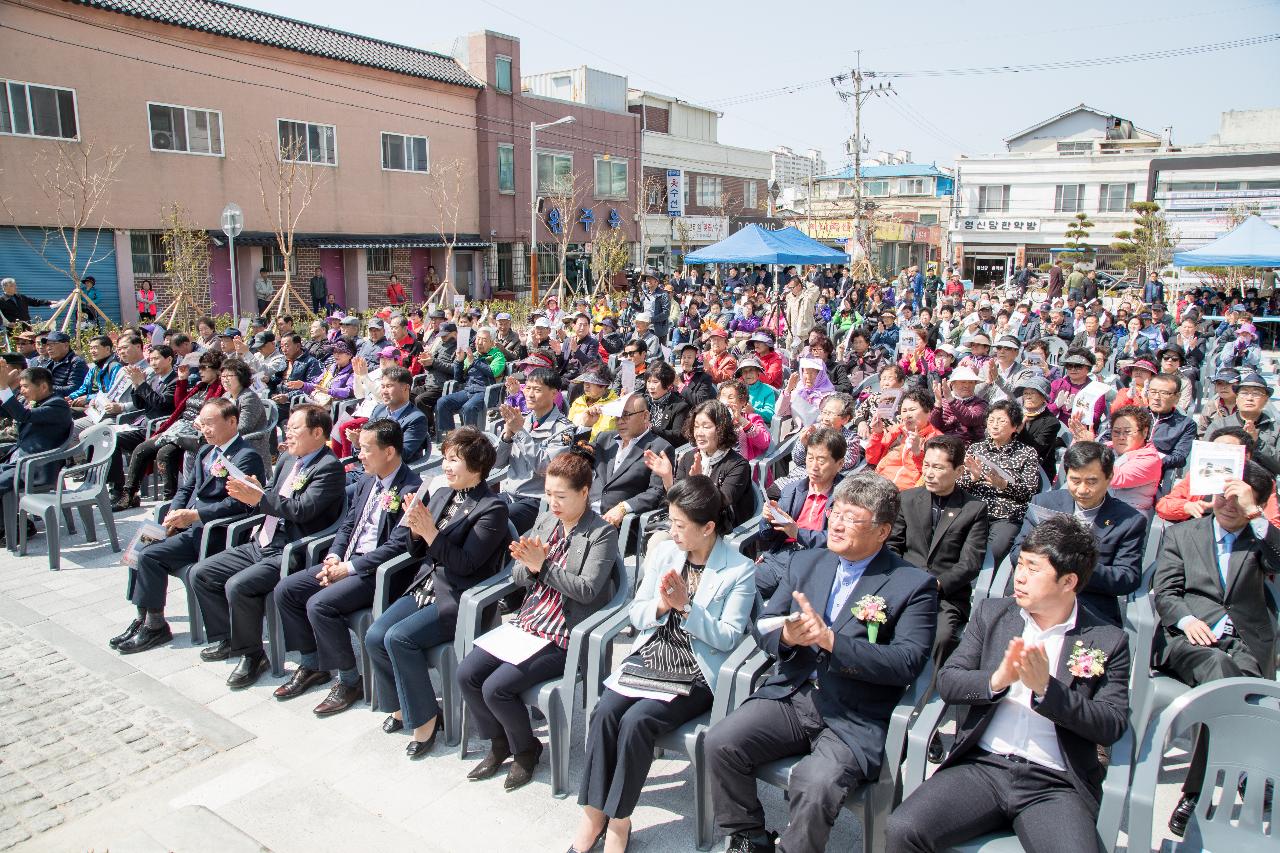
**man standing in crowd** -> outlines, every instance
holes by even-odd
[[[0,283],[0,289],[4,290],[0,298],[0,315],[7,324],[20,323],[31,324],[31,319],[30,307],[48,307],[53,305],[53,301],[35,298],[19,293],[16,279],[7,276]]]
[[[320,267],[316,267],[309,283],[309,291],[312,313],[323,316],[326,312],[328,298],[327,281]]]

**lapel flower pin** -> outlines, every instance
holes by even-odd
[[[879,626],[887,621],[887,604],[883,597],[872,595],[863,595],[852,608],[853,617],[866,624],[869,643],[876,644]]]
[[[400,496],[397,489],[392,488],[381,496],[381,506],[384,512],[395,513],[399,511],[401,504]]]
[[[1077,678],[1095,678],[1104,674],[1107,657],[1100,649],[1085,647],[1082,640],[1077,640],[1068,661],[1068,668],[1071,675]]]
[[[309,477],[301,477],[293,483],[291,489],[294,494],[301,492],[305,488],[309,481]]]
[[[228,476],[229,471],[225,463],[220,458],[209,467],[210,474],[216,478],[224,478]]]

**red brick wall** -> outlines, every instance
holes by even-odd
[[[669,110],[662,108],[634,104],[628,106],[628,111],[642,117],[642,130],[664,133],[669,133]]]

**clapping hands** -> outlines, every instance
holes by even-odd
[[[829,628],[822,617],[814,611],[805,595],[797,590],[792,594],[794,601],[801,607],[801,616],[798,620],[784,622],[782,630],[782,642],[789,647],[816,646],[830,652],[834,643],[834,634]]]

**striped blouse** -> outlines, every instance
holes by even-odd
[[[671,609],[666,619],[639,651],[645,666],[666,673],[681,675],[696,675],[695,682],[706,683],[692,650],[691,637],[683,623],[683,614]],[[704,567],[692,564],[686,559],[682,574],[688,588],[690,601],[696,593]]]
[[[564,571],[568,547],[568,540],[562,523],[557,523],[548,543],[547,555],[542,567],[514,622],[517,627],[538,637],[549,640],[562,649],[568,649],[569,639],[563,605],[563,594],[543,581],[545,570],[552,565]]]

